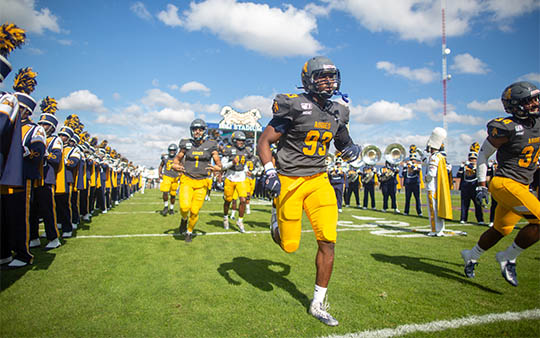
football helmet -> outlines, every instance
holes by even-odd
[[[301,77],[303,88],[309,93],[317,95],[326,99],[331,98],[335,93],[339,91],[341,82],[339,70],[329,58],[321,56],[317,56],[312,58],[305,63],[301,73]]]
[[[178,151],[178,146],[175,144],[173,143],[168,146],[168,153],[170,157],[175,157]]]
[[[231,137],[233,143],[237,148],[242,149],[245,147],[245,143],[246,139],[245,133],[241,131],[234,131]],[[243,141],[244,143],[240,146],[238,145],[238,141]]]
[[[529,117],[539,117],[539,102],[540,90],[532,83],[524,81],[519,82],[516,82],[508,86],[503,92],[501,98],[504,108],[507,113],[511,114],[520,119],[525,119]]]
[[[196,119],[191,123],[190,128],[191,136],[193,140],[198,141],[202,140],[203,139],[207,136],[207,126],[204,120],[200,119]],[[194,133],[194,129],[199,129],[197,128],[201,128],[203,129],[203,133],[202,136],[198,137],[195,137]]]

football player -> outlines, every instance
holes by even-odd
[[[518,285],[516,270],[516,259],[519,254],[539,240],[540,201],[528,190],[538,165],[538,160],[540,156],[540,123],[539,102],[540,90],[534,85],[528,82],[516,82],[507,87],[503,92],[501,98],[505,111],[512,116],[493,119],[487,124],[488,136],[481,146],[478,156],[477,167],[478,185],[476,198],[486,205],[490,192],[497,201],[497,205],[493,225],[481,235],[476,245],[470,250],[462,250],[461,255],[465,263],[465,275],[472,279],[475,275],[474,270],[481,255],[495,245],[505,236],[510,234],[519,220],[524,217],[529,223],[519,231],[513,243],[505,250],[497,253],[495,257],[500,265],[502,275],[508,283],[514,286]],[[495,152],[498,166],[489,185],[489,190],[486,185],[487,167],[489,157]]]
[[[287,254],[295,251],[299,248],[302,226],[302,210],[306,212],[314,230],[318,246],[316,257],[316,281],[313,300],[310,305],[309,313],[327,325],[332,326],[338,325],[338,321],[327,312],[328,307],[325,300],[326,292],[332,271],[334,259],[334,249],[337,233],[338,210],[336,196],[328,178],[325,161],[330,141],[334,140],[335,148],[342,153],[342,158],[348,161],[353,161],[359,156],[361,148],[353,142],[348,132],[349,108],[329,99],[340,92],[340,72],[331,60],[326,57],[319,56],[310,59],[304,64],[301,74],[302,83],[305,93],[299,94],[279,94],[275,97],[273,105],[273,117],[263,132],[258,143],[257,150],[265,169],[264,189],[274,198],[275,207],[272,211],[271,233],[274,240]],[[271,144],[279,141],[275,157],[275,168],[272,159]]]
[[[217,141],[206,139],[207,131],[207,124],[201,119],[196,119],[190,124],[191,139],[184,139],[180,141],[180,150],[174,159],[172,169],[183,174],[180,179],[180,187],[179,194],[181,217],[180,234],[185,233],[185,242],[191,242],[194,228],[199,216],[199,211],[203,204],[208,190],[211,189],[211,183],[208,179],[213,171],[221,171],[221,163],[217,148]],[[211,164],[213,159],[214,165]]]
[[[231,202],[236,192],[238,196],[239,203],[238,212],[239,215],[236,224],[240,232],[245,233],[243,220],[249,187],[249,183],[246,179],[246,174],[245,165],[247,161],[252,155],[251,151],[245,147],[246,137],[242,131],[234,131],[231,137],[233,143],[231,147],[224,150],[223,163],[223,169],[227,170],[225,174],[224,189],[224,228],[227,229],[229,228],[228,214]]]
[[[175,144],[170,144],[168,148],[168,154],[164,159],[163,156],[158,171],[160,180],[162,180],[160,184],[160,190],[163,194],[164,207],[161,213],[164,217],[168,214],[174,214],[174,208],[176,193],[180,176],[179,172],[172,169],[173,163],[178,151],[178,146]],[[170,205],[169,202],[169,194],[170,196]]]

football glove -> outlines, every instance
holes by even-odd
[[[263,185],[264,191],[268,193],[271,198],[275,198],[279,196],[281,189],[281,183],[277,174],[276,170],[273,168],[272,169],[268,169],[265,174],[265,177],[263,181]]]
[[[350,145],[346,147],[341,151],[341,155],[342,159],[348,162],[352,162],[356,160],[359,156],[361,152],[361,146],[357,145],[353,143],[353,144]]]
[[[483,207],[487,207],[487,206],[489,202],[489,195],[488,188],[484,186],[477,186],[476,191],[476,195],[475,197],[477,202]]]

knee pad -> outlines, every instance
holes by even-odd
[[[288,253],[291,253],[296,251],[299,247],[299,241],[282,241],[281,245],[283,250]]]

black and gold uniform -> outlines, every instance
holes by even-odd
[[[336,242],[337,204],[334,190],[329,181],[325,161],[330,143],[340,128],[344,129],[349,121],[349,109],[345,106],[333,101],[327,100],[325,106],[321,107],[307,94],[278,94],[274,100],[273,109],[273,119],[286,119],[288,127],[279,140],[276,153],[276,167],[281,183],[281,193],[275,201],[282,246],[285,251],[292,252],[298,248],[301,234],[301,227],[302,209],[305,211],[312,224],[317,240]]]
[[[489,186],[489,191],[499,203],[495,212],[494,227],[504,235],[509,234],[521,217],[525,217],[530,223],[540,224],[540,202],[529,190],[529,186],[532,182],[534,173],[538,167],[538,159],[540,155],[540,118],[529,119],[524,121],[513,116],[505,118],[498,118],[490,121],[487,126],[489,136],[495,139],[500,138],[505,138],[509,140],[498,148],[496,156],[498,166]]]
[[[185,169],[184,174],[180,179],[180,183],[179,197],[181,214],[183,219],[187,219],[189,214],[189,221],[187,227],[187,231],[191,233],[199,217],[199,211],[203,204],[207,191],[211,186],[208,179],[210,176],[211,172],[208,168],[211,164],[214,153],[217,157],[217,145],[216,141],[210,140],[205,140],[200,143],[189,139],[185,139],[180,142],[180,153],[183,153],[183,165]]]

